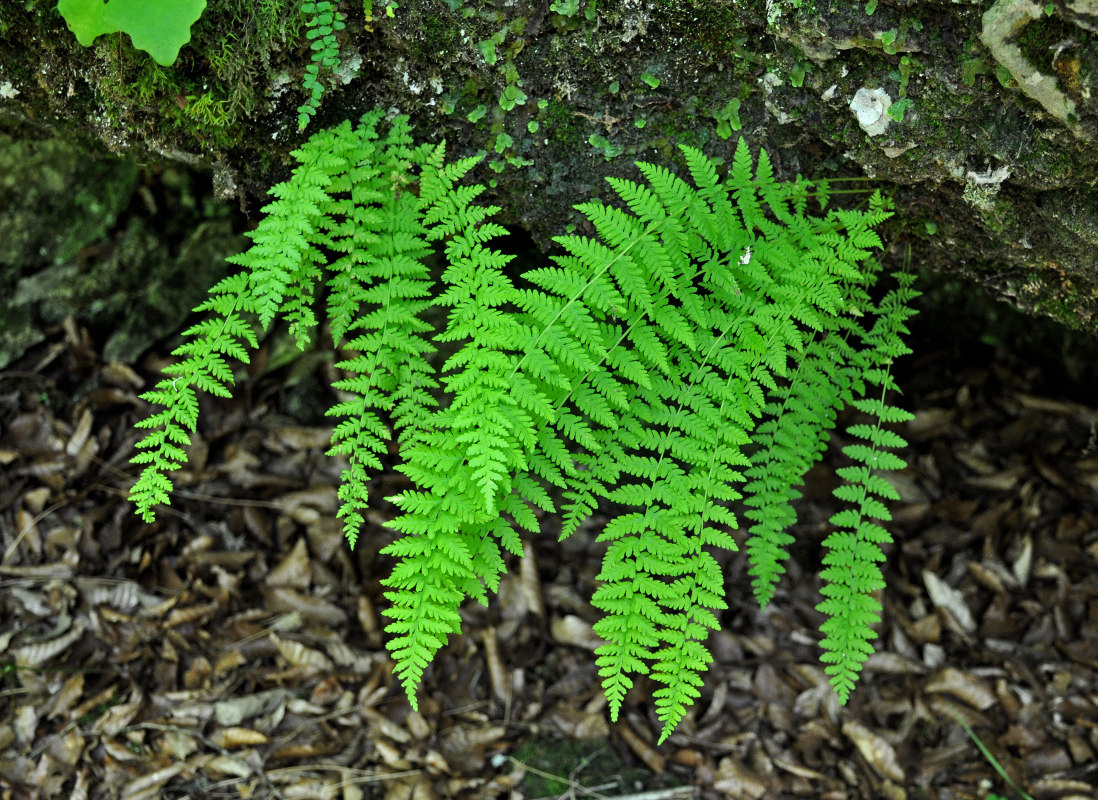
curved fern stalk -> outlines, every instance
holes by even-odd
[[[248,363],[247,346],[257,348],[256,332],[242,314],[256,314],[264,330],[280,312],[291,321],[291,329],[302,347],[315,320],[310,305],[322,255],[314,243],[318,238],[321,218],[327,213],[331,200],[327,191],[335,174],[348,171],[348,160],[357,143],[348,123],[314,137],[292,155],[299,163],[290,180],[272,187],[270,194],[278,199],[262,209],[266,215],[255,230],[247,233],[254,243],[245,253],[228,257],[229,262],[245,267],[245,272],[224,279],[211,289],[209,298],[194,310],[199,313],[209,312],[211,317],[182,332],[189,340],[172,352],[182,360],[164,369],[171,378],[160,381],[154,390],[142,394],[142,399],[166,407],[135,426],[154,429],[135,445],[140,451],[131,462],[146,465],[129,493],[139,515],[147,522],[155,520],[154,505],[169,503],[172,483],[165,473],[178,469],[187,459],[182,448],[190,443],[189,433],[196,430],[198,411],[196,389],[227,398],[234,381],[226,356]]]
[[[748,315],[731,314],[728,331],[713,343],[714,362],[733,364],[719,392],[713,390],[721,372],[709,376],[709,400],[718,407],[696,414],[691,426],[683,428],[683,440],[676,453],[673,443],[669,451],[689,468],[680,488],[670,485],[661,492],[653,485],[653,493],[671,499],[668,514],[683,520],[683,529],[674,528],[669,543],[676,547],[672,561],[679,566],[669,574],[675,579],[669,601],[661,601],[666,608],[659,634],[667,645],[655,654],[652,678],[666,685],[654,693],[658,719],[664,723],[659,741],[665,741],[700,694],[703,675],[712,659],[704,644],[710,630],[720,629],[714,612],[727,607],[723,595],[723,573],[707,547],[737,550],[733,538],[710,524],[715,522],[737,528],[736,517],[716,501],[731,502],[742,497],[734,486],[745,479],[739,468],[751,464],[741,449],[749,440],[749,429],[740,421],[759,416],[763,411],[750,388],[767,382],[772,365],[781,363],[793,348],[787,343],[801,335],[790,327],[796,324],[799,304],[824,293],[814,289],[806,272],[796,280],[804,294],[785,309],[786,317],[772,320],[771,325],[752,331]],[[755,351],[746,351],[737,343],[757,337],[762,339]],[[814,276],[819,285],[831,279],[824,273]],[[722,349],[720,340],[727,337],[733,344]],[[708,442],[715,442],[717,447],[705,448]]]
[[[353,168],[361,142],[359,131],[352,130],[349,121],[339,126],[319,133],[291,154],[299,163],[290,180],[275,185],[268,192],[277,200],[261,208],[265,215],[255,230],[244,234],[253,240],[253,245],[244,253],[228,257],[227,261],[245,267],[250,273],[248,290],[255,300],[260,323],[266,330],[277,315],[290,321],[290,330],[301,350],[307,346],[316,321],[312,307],[315,285],[321,275],[325,257],[319,248],[329,242],[323,230],[333,207],[333,182]]]
[[[328,0],[301,0],[301,10],[306,18],[306,37],[311,43],[310,48],[312,52],[311,61],[306,67],[303,76],[303,87],[309,95],[304,104],[297,109],[299,116],[299,131],[306,127],[311,117],[315,115],[324,92],[324,84],[320,82],[320,68],[334,71],[339,62],[338,42],[334,33],[345,28],[344,15],[333,8],[333,3]]]
[[[788,229],[803,242],[821,239],[829,246],[816,253],[842,281],[844,314],[825,315],[829,333],[816,339],[803,356],[791,380],[775,392],[766,412],[768,416],[754,433],[755,452],[745,489],[748,518],[755,520],[747,544],[754,594],[763,609],[773,596],[792,538],[788,531],[797,518],[792,506],[807,470],[822,456],[829,430],[834,427],[838,409],[852,401],[854,392],[864,391],[865,356],[853,350],[848,340],[866,336],[857,321],[860,309],[870,302],[866,289],[874,284],[881,267],[864,248],[882,246],[872,228],[889,216],[880,197],[875,195],[868,212],[834,212],[807,231],[790,224]],[[779,219],[788,217],[776,212]]]
[[[697,348],[696,328],[707,323],[705,303],[693,292],[693,270],[686,249],[690,238],[679,217],[661,201],[658,191],[626,181],[609,181],[636,217],[595,203],[577,207],[587,215],[606,244],[572,237],[558,240],[572,254],[557,263],[600,275],[600,265],[611,264],[623,297],[609,304],[614,316],[624,318],[626,329],[605,339],[609,348],[603,361],[617,364],[623,361],[621,342],[628,337],[641,361],[629,367],[634,386],[625,392],[649,399],[647,405],[631,401],[616,421],[594,417],[600,426],[594,448],[587,441],[583,444],[601,457],[579,457],[590,470],[584,477],[571,473],[573,502],[568,507],[562,539],[594,507],[593,495],[614,496],[604,486],[616,484],[620,470],[643,473],[651,464],[640,457],[625,455],[618,441],[639,445],[645,438],[651,410],[679,397],[678,371],[669,348],[679,347],[689,351]],[[607,557],[600,578],[606,582],[596,593],[595,603],[609,612],[595,629],[608,643],[598,650],[600,672],[614,715],[632,682],[628,673],[648,670],[644,662],[654,657],[650,649],[659,643],[655,631],[662,618],[659,601],[672,602],[669,585],[649,578],[649,572],[674,571],[677,566],[665,558],[664,541],[655,534],[627,543],[632,550]],[[641,517],[645,526],[660,527],[674,522],[657,509],[620,520],[627,526]],[[685,202],[696,202],[684,186],[664,187]],[[674,177],[665,172],[648,174],[651,183],[669,184]],[[604,539],[614,539],[616,524],[604,533]],[[624,406],[620,389],[614,405]],[[616,542],[610,549],[617,554]]]
[[[601,428],[593,439],[589,428],[583,441],[576,442],[591,452],[577,454],[576,461],[586,469],[569,483],[561,539],[568,537],[597,505],[597,498],[610,496],[608,487],[618,483],[623,452],[614,432],[637,416],[629,395],[653,388],[657,375],[673,379],[677,374],[668,349],[678,343],[692,350],[698,346],[694,331],[709,326],[707,305],[693,287],[697,271],[691,260],[693,233],[682,221],[682,206],[702,204],[690,188],[669,172],[637,162],[653,188],[617,179],[607,179],[634,215],[595,203],[576,206],[591,220],[601,238],[610,245],[573,236],[556,239],[576,257],[572,262],[598,273],[600,262],[618,265],[615,275],[628,298],[611,305],[615,317],[623,319],[624,331],[607,339],[607,361],[631,379],[633,387],[628,394],[619,394],[614,403],[625,413],[607,422],[595,417]],[[639,361],[627,361],[631,353],[622,344],[629,341]],[[660,287],[658,295],[652,296],[650,286]],[[674,392],[674,384],[664,384],[666,392]],[[669,204],[659,192],[675,197]]]
[[[468,343],[443,366],[456,371],[443,379],[455,397],[449,408],[433,417],[429,431],[409,452],[405,470],[426,493],[405,493],[396,500],[408,512],[393,525],[411,535],[397,541],[389,552],[403,559],[393,579],[394,633],[404,634],[393,646],[409,694],[425,663],[446,638],[438,633],[457,631],[456,604],[465,595],[483,600],[483,584],[494,591],[503,565],[495,539],[511,552],[521,553],[518,537],[498,512],[505,511],[526,529],[538,528],[530,507],[553,508],[538,478],[559,484],[576,471],[563,440],[593,446],[589,422],[612,427],[624,406],[619,374],[636,381],[648,381],[645,361],[618,347],[624,334],[605,319],[614,310],[626,315],[650,314],[685,329],[678,311],[655,302],[647,287],[655,282],[642,268],[657,219],[638,225],[617,210],[585,206],[596,227],[619,245],[614,251],[576,237],[561,237],[569,256],[555,257],[559,268],[529,271],[525,277],[546,291],[514,291],[498,269],[506,261],[479,245],[501,229],[478,225],[489,211],[467,205],[481,188],[454,189],[453,184],[472,164],[471,159],[438,171],[439,186],[424,180],[420,195],[440,203],[426,218],[438,223],[431,236],[454,236],[446,248],[450,266],[443,277],[452,287],[437,302],[454,307],[447,330],[438,340],[465,339]],[[414,636],[421,616],[439,623],[431,638]],[[506,317],[496,314],[494,306],[510,300],[523,311]],[[651,333],[638,339],[645,350],[659,339]],[[437,593],[438,603],[421,599]]]
[[[898,288],[889,292],[879,306],[877,322],[865,338],[867,359],[871,365],[864,375],[866,383],[881,390],[878,397],[853,400],[854,407],[876,419],[873,425],[855,424],[846,429],[850,435],[866,443],[849,445],[842,450],[855,464],[836,470],[845,482],[834,490],[835,497],[850,505],[829,520],[838,528],[823,541],[828,551],[823,560],[821,593],[826,599],[816,607],[828,617],[822,625],[822,662],[841,703],[845,704],[877,635],[872,627],[880,621],[881,604],[874,594],[885,586],[878,562],[885,560],[880,547],[893,539],[878,522],[892,519],[882,500],[899,500],[898,493],[876,471],[904,469],[906,462],[892,451],[906,446],[906,440],[881,425],[907,422],[915,417],[907,411],[885,404],[888,391],[898,391],[890,369],[894,359],[910,352],[901,337],[908,332],[904,322],[915,313],[909,304],[918,293],[911,288],[915,276],[897,273]]]
[[[629,673],[648,673],[647,661],[653,661],[652,677],[666,686],[655,693],[658,718],[665,723],[660,741],[666,738],[678,723],[685,708],[699,695],[700,676],[712,659],[703,644],[709,630],[718,626],[713,611],[724,608],[722,571],[705,546],[735,549],[735,542],[723,532],[705,525],[712,520],[736,524],[728,510],[710,503],[710,498],[734,499],[738,495],[712,483],[713,470],[699,481],[694,468],[711,466],[729,483],[739,478],[729,465],[741,459],[737,451],[747,438],[736,425],[712,425],[715,374],[708,364],[728,341],[707,331],[721,317],[711,297],[694,300],[700,308],[691,315],[704,321],[704,327],[669,344],[679,367],[671,373],[690,377],[685,381],[655,377],[653,389],[639,387],[634,414],[618,434],[626,450],[656,450],[659,460],[629,453],[616,455],[623,471],[649,479],[648,485],[628,483],[608,493],[611,500],[645,507],[644,514],[630,513],[611,521],[599,539],[611,541],[593,603],[607,613],[596,625],[596,631],[608,642],[596,652],[613,719],[632,680]],[[696,255],[702,251],[695,239],[699,230],[720,251],[744,245],[743,236],[728,238],[728,230],[701,199],[717,184],[712,165],[698,152],[684,148],[699,193],[666,171],[644,164],[638,165],[669,214],[683,219],[679,243]],[[688,465],[692,473],[684,473],[679,463]],[[666,646],[653,651],[661,639]]]

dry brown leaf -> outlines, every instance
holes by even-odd
[[[82,672],[77,672],[69,677],[53,697],[50,710],[46,719],[51,719],[64,715],[80,698],[83,693],[86,675]]]
[[[131,611],[139,606],[150,607],[155,606],[162,601],[154,595],[144,592],[136,582],[128,580],[121,581],[92,578],[77,577],[75,583],[80,596],[90,606],[108,605],[120,611]]]
[[[1067,800],[1066,795],[1070,793],[1078,793],[1073,796],[1092,799],[1094,795],[1094,785],[1085,781],[1054,778],[1043,778],[1032,782],[1029,787],[1030,793],[1037,797],[1055,797],[1061,800]]]
[[[437,796],[434,785],[427,775],[418,774],[388,782],[385,786],[385,800],[436,800]]]
[[[246,659],[239,649],[233,649],[227,651],[220,656],[214,665],[213,672],[213,677],[220,677],[247,663]]]
[[[213,718],[221,725],[231,726],[238,725],[245,720],[265,714],[286,705],[286,701],[291,695],[286,689],[272,689],[268,691],[245,695],[213,704]]]
[[[388,741],[383,739],[379,739],[374,742],[374,746],[383,763],[388,766],[396,770],[406,770],[412,767],[411,762],[406,759],[404,755],[404,749],[396,747]]]
[[[336,490],[334,486],[315,486],[304,490],[286,493],[275,500],[274,505],[281,511],[296,522],[307,525],[316,521],[322,516],[334,516],[338,507],[338,499]]]
[[[83,448],[90,435],[93,419],[90,408],[85,408],[79,419],[75,429],[67,442],[65,446],[65,451],[68,456],[73,457],[77,456]]]
[[[483,643],[493,695],[500,701],[509,706],[511,701],[511,685],[499,651],[499,644],[496,629],[492,626],[487,626],[483,633]]]
[[[144,380],[139,376],[131,366],[118,362],[110,362],[102,366],[100,373],[103,383],[124,389],[136,390],[142,388],[145,384]]]
[[[53,659],[77,641],[84,632],[86,625],[83,618],[77,618],[67,631],[47,641],[33,643],[16,648],[12,652],[18,666],[28,668],[37,667]]]
[[[360,595],[358,599],[357,610],[357,616],[359,623],[366,634],[380,634],[380,627],[378,617],[373,605],[369,598],[364,595]]]
[[[662,774],[666,768],[666,762],[663,756],[637,734],[627,722],[618,725],[615,729],[633,752],[655,773]]]
[[[363,719],[380,735],[401,744],[405,744],[412,740],[407,730],[374,709],[370,708],[364,708],[360,712]]]
[[[321,680],[314,688],[309,697],[309,703],[317,706],[322,707],[334,704],[343,694],[343,690],[342,686],[337,678],[333,676]]]
[[[885,651],[878,651],[871,654],[867,659],[864,665],[864,670],[889,674],[925,674],[927,669],[924,665],[893,652]]]
[[[303,619],[329,626],[338,626],[343,624],[347,617],[346,612],[337,606],[313,595],[300,593],[289,587],[274,587],[263,592],[271,612],[295,612]]]
[[[219,607],[216,601],[198,604],[182,608],[174,608],[163,623],[164,628],[172,628],[192,623],[214,613]]]
[[[207,685],[212,672],[212,668],[209,662],[205,657],[200,655],[194,658],[189,668],[184,672],[183,679],[183,688],[192,690],[201,688]]]
[[[734,800],[759,800],[767,793],[767,783],[741,763],[737,757],[724,757],[719,763],[714,778],[713,789]]]
[[[92,731],[107,737],[116,736],[126,728],[141,709],[144,702],[144,695],[136,685],[131,691],[128,701],[110,707],[91,727]]]
[[[117,762],[139,762],[145,760],[140,752],[136,752],[125,742],[113,737],[99,737],[99,744],[108,755]]]
[[[966,483],[976,488],[993,491],[1006,492],[1012,491],[1025,476],[1025,468],[1021,466],[1011,468],[985,475],[973,476],[966,478]]]
[[[420,740],[427,738],[433,732],[431,727],[421,713],[417,711],[411,711],[405,719],[405,726],[413,739]]]
[[[304,590],[308,588],[311,580],[309,557],[305,537],[300,536],[285,558],[268,573],[266,579],[266,585],[273,587],[286,587]]]
[[[219,755],[205,761],[202,770],[204,774],[208,772],[216,776],[232,776],[240,778],[247,778],[253,775],[254,771],[242,758],[228,755]]]
[[[1016,586],[1014,578],[999,565],[992,563],[982,563],[970,560],[967,565],[971,573],[979,582],[996,593],[1005,593],[1008,582],[1011,587]]]
[[[246,727],[233,726],[219,729],[210,736],[211,741],[219,747],[226,749],[233,749],[269,743],[269,737],[262,732]]]
[[[157,792],[164,787],[169,780],[182,772],[186,765],[185,763],[177,763],[150,773],[128,783],[121,790],[121,796],[127,798],[151,796],[148,792]]]
[[[452,773],[449,765],[441,754],[434,750],[428,750],[423,757],[423,762],[429,773],[433,775],[446,775]]]
[[[15,525],[18,532],[17,542],[23,548],[28,549],[33,556],[40,557],[42,553],[42,538],[38,526],[38,517],[22,507],[15,512]]]
[[[922,573],[923,580],[932,603],[937,607],[948,609],[965,631],[971,633],[976,630],[976,624],[962,592],[952,588],[934,573],[925,569]]]
[[[32,743],[39,719],[37,709],[30,705],[22,705],[16,709],[15,716],[12,724],[17,740],[25,747]]]
[[[264,446],[273,452],[282,453],[295,450],[326,449],[330,446],[331,430],[322,427],[282,426],[271,430],[264,439]]]
[[[593,630],[591,625],[576,615],[566,615],[562,617],[555,617],[551,620],[550,629],[553,640],[563,644],[576,646],[592,651],[606,643]]]
[[[523,544],[524,556],[520,563],[520,584],[525,601],[526,609],[540,619],[545,617],[545,608],[540,579],[538,573],[535,549],[532,541],[526,540]]]
[[[497,725],[481,725],[459,724],[442,731],[439,737],[439,750],[449,764],[468,763],[485,763],[485,750],[491,745],[497,744],[507,735],[507,729]]]
[[[184,761],[198,750],[199,745],[195,735],[183,729],[165,730],[156,740],[155,749],[158,754],[172,761]]]
[[[312,673],[332,671],[333,667],[332,663],[326,655],[320,651],[293,640],[286,640],[271,632],[269,638],[281,654],[292,666],[302,668]]]
[[[68,793],[67,800],[87,800],[88,796],[88,791],[89,782],[85,771],[81,770],[76,775],[73,787]]]
[[[1022,544],[1021,551],[1014,561],[1011,566],[1012,572],[1019,585],[1023,587],[1027,586],[1032,571],[1033,563],[1033,541],[1031,535],[1027,534],[1022,537]]]
[[[842,726],[842,731],[855,745],[868,764],[881,776],[896,781],[904,781],[903,771],[898,765],[894,748],[885,739],[854,720],[849,720]]]
[[[299,780],[284,787],[281,792],[287,800],[336,800],[339,794],[339,786],[334,780],[326,779],[318,779],[314,780]]]
[[[962,700],[972,707],[982,711],[987,709],[997,702],[994,692],[983,680],[966,672],[947,666],[931,678],[924,687],[924,691],[931,693],[945,693],[950,694]]]
[[[5,575],[35,580],[45,580],[56,579],[62,581],[70,581],[73,576],[73,567],[63,562],[55,562],[47,564],[17,565],[0,565],[0,575]]]

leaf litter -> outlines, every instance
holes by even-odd
[[[665,746],[656,747],[650,683],[642,679],[626,699],[620,723],[610,725],[594,667],[591,597],[602,553],[593,539],[608,519],[603,508],[564,544],[555,542],[560,520],[543,514],[543,537],[528,541],[488,608],[463,608],[464,628],[430,669],[414,713],[393,679],[379,620],[393,507],[383,499],[408,487],[392,456],[373,482],[367,528],[355,552],[347,551],[334,513],[340,464],[326,457],[327,429],[279,414],[278,372],[229,401],[210,403],[171,509],[152,527],[138,522],[126,500],[139,394],[156,358],[136,367],[101,362],[89,334],[72,321],[0,377],[0,798],[464,798],[525,797],[535,773],[554,777],[565,795],[628,798],[893,798],[961,800],[1009,790],[957,721],[969,726],[1016,784],[1038,800],[1092,797],[1098,769],[1098,454],[1088,445],[1098,411],[1040,390],[1040,372],[1004,356],[971,364],[930,354],[911,367],[908,469],[893,478],[904,501],[896,511],[880,639],[848,707],[839,706],[818,663],[817,556],[828,516],[831,466],[808,474],[789,571],[767,613],[754,607],[742,557],[725,560],[730,607],[711,642],[716,659],[698,704]],[[618,767],[599,775],[587,758],[551,762],[558,742],[585,740],[610,750]],[[543,754],[538,766],[513,758],[519,750]]]

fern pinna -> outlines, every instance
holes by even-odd
[[[820,217],[806,213],[810,196],[826,207],[826,184],[776,182],[765,151],[755,165],[741,138],[725,178],[701,151],[683,146],[690,182],[661,167],[638,162],[645,183],[608,178],[619,203],[578,205],[596,235],[557,237],[562,253],[523,274],[526,289],[516,286],[492,240],[506,232],[489,218],[499,209],[475,204],[484,187],[461,184],[478,157],[446,164],[443,146],[414,145],[404,116],[379,134],[380,111],[317,134],[293,155],[299,164],[290,180],[276,186],[248,251],[231,259],[246,270],[217,284],[165,378],[143,397],[165,408],[137,425],[150,429],[133,460],[144,468],[130,495],[146,521],[171,493],[169,472],[180,467],[198,416],[197,389],[228,396],[233,379],[227,357],[245,361],[262,328],[283,317],[302,348],[316,325],[314,294],[326,279],[326,314],[336,349],[352,353],[342,361],[330,455],[344,459],[339,512],[352,547],[362,526],[369,478],[394,432],[413,488],[391,498],[401,513],[389,525],[402,534],[383,551],[397,560],[386,592],[394,671],[415,708],[416,688],[436,653],[460,627],[459,606],[470,596],[485,604],[505,568],[504,551],[521,556],[519,528],[538,533],[537,509],[554,513],[549,484],[562,490],[563,539],[605,499],[624,509],[598,536],[608,544],[593,603],[602,613],[597,662],[614,720],[637,676],[656,681],[655,712],[666,740],[698,697],[710,656],[705,641],[726,605],[723,573],[714,551],[735,550],[733,502],[743,501],[752,525],[747,545],[756,596],[769,602],[787,554],[798,483],[823,450],[840,408],[849,403],[877,420],[848,430],[867,444],[849,446],[837,497],[852,506],[832,518],[838,530],[825,541],[823,655],[832,682],[844,703],[868,651],[878,613],[884,504],[896,495],[877,472],[902,467],[900,437],[882,426],[907,418],[885,401],[913,295],[910,276],[898,275],[899,288],[874,305],[870,292],[881,270],[869,252],[882,244],[872,229],[890,215],[877,194],[866,211],[833,210]],[[424,263],[435,242],[442,245],[446,266],[437,292]],[[441,342],[457,345],[438,371],[426,360]],[[441,331],[425,321],[431,305],[449,310]]]

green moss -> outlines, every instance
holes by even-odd
[[[1085,31],[1068,24],[1057,17],[1048,17],[1043,15],[1025,26],[1014,40],[1029,63],[1044,74],[1052,74],[1052,60],[1058,44],[1070,40],[1078,41],[1082,33],[1085,42]]]
[[[272,49],[289,46],[298,41],[303,23],[299,4],[293,0],[210,0],[210,6],[192,29],[192,41],[182,49],[176,63],[165,68],[128,44],[105,37],[103,44],[96,43],[98,55],[105,60],[112,78],[95,83],[102,102],[112,109],[113,125],[124,127],[168,124],[182,136],[207,146],[225,149],[241,144],[249,128],[244,122],[262,106],[270,79],[268,72]],[[183,149],[194,149],[188,142]]]
[[[579,787],[599,787],[608,780],[618,780],[625,786],[644,774],[635,769],[625,771],[619,756],[602,740],[584,740],[543,739],[525,742],[513,753],[512,758],[520,764],[531,768],[523,779],[520,785],[524,794],[529,797],[565,795]]]
[[[558,101],[550,101],[545,110],[545,117],[544,122],[548,137],[569,149],[586,146],[587,136],[584,126],[580,122],[578,118],[573,115],[568,105]]]
[[[457,19],[448,14],[441,14],[436,13],[422,15],[419,24],[423,43],[422,51],[426,54],[441,58],[452,56],[461,46],[461,40],[460,31],[456,23]]]

